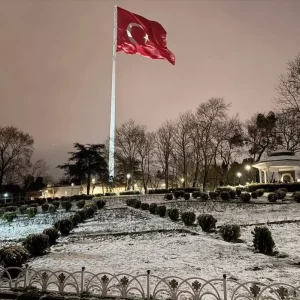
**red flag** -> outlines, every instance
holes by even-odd
[[[166,32],[162,25],[157,22],[146,19],[143,17],[118,7],[117,10],[117,51],[121,51],[127,54],[135,54],[137,53],[143,56],[153,59],[166,59],[175,66],[175,56],[167,47],[166,36]]]

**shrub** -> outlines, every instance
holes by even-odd
[[[230,199],[230,195],[229,192],[223,191],[221,193],[221,199],[225,201],[228,201]]]
[[[81,222],[81,218],[80,215],[76,214],[73,215],[69,217],[71,218],[69,218],[73,225],[73,227],[75,227]]]
[[[95,211],[93,207],[92,206],[88,206],[83,209],[85,212],[86,218],[89,219],[93,217],[94,217],[95,213]]]
[[[192,194],[192,198],[196,199],[200,197],[201,195],[200,191],[193,191]]]
[[[149,206],[151,206],[147,203],[142,203],[141,205],[141,209],[144,210],[149,210]]]
[[[60,207],[60,202],[58,201],[53,201],[52,205],[53,204],[57,209]]]
[[[0,260],[4,268],[13,267],[17,267],[21,268],[28,258],[28,254],[26,250],[23,246],[19,245],[11,245],[0,248]]]
[[[215,200],[216,200],[219,195],[219,193],[217,192],[212,191],[208,193],[210,194],[209,195],[210,199]]]
[[[209,199],[209,195],[206,193],[201,193],[201,200],[206,201],[210,200]]]
[[[157,206],[156,211],[156,212],[160,217],[164,217],[166,214],[166,206],[162,205],[161,206]]]
[[[71,210],[72,206],[72,203],[69,201],[65,201],[61,202],[62,209],[63,207],[67,212]]]
[[[182,212],[181,218],[182,220],[186,226],[190,226],[194,224],[196,217],[194,212],[184,212],[183,214]]]
[[[258,197],[262,197],[264,195],[265,191],[264,189],[258,189],[257,191],[256,189],[257,195]]]
[[[106,204],[106,201],[104,200],[97,200],[96,203],[98,209],[103,209]]]
[[[176,208],[172,208],[168,210],[168,215],[172,221],[178,221],[179,217],[179,210]]]
[[[7,206],[5,209],[6,212],[13,212],[17,211],[17,206]]]
[[[293,195],[294,200],[298,203],[300,203],[300,192],[295,192]]]
[[[14,212],[5,212],[3,215],[3,219],[7,221],[8,222],[12,222],[16,217],[17,219],[17,214]]]
[[[279,189],[274,192],[276,193],[279,200],[283,200],[286,196],[286,191],[285,190],[287,189]]]
[[[230,190],[229,193],[231,201],[232,200],[236,199],[236,192],[234,190]]]
[[[199,215],[197,219],[199,224],[203,231],[208,232],[215,228],[215,225],[217,221],[212,215],[208,214],[201,214],[203,215]]]
[[[85,210],[80,210],[75,213],[78,214],[80,216],[81,220],[81,222],[85,222],[83,221],[87,219],[86,212]]]
[[[30,207],[37,208],[38,207],[38,203],[33,203],[29,205]]]
[[[46,203],[42,204],[42,210],[43,212],[47,212],[49,209],[49,205],[46,201]]]
[[[49,239],[49,246],[51,246],[57,243],[56,242],[56,241],[59,237],[59,231],[55,228],[47,228],[49,229],[44,229],[43,234],[47,235]]]
[[[57,207],[51,204],[49,206],[49,212],[51,213],[55,213],[57,209]]]
[[[273,254],[273,250],[275,246],[275,244],[270,231],[267,227],[255,227],[253,232],[251,232],[254,238],[253,239],[253,245],[256,252],[257,250],[260,254],[261,253],[269,255]]]
[[[151,203],[149,207],[149,210],[151,214],[156,214],[156,212],[157,204],[155,203]]]
[[[72,220],[67,219],[63,219],[59,221],[57,221],[54,225],[54,227],[60,231],[62,235],[69,235],[70,231],[73,229],[73,225],[71,221]]]
[[[27,216],[31,218],[35,217],[36,213],[37,215],[37,208],[35,207],[29,207],[28,209],[27,207],[26,214],[29,215]]]
[[[257,191],[253,191],[251,194],[252,199],[257,199],[258,197],[258,192]]]
[[[76,203],[76,204],[79,209],[82,209],[85,205],[85,200],[81,200]]]
[[[229,242],[233,242],[237,241],[237,240],[240,236],[240,226],[235,224],[228,224],[221,226],[220,231],[221,235],[225,241]]]
[[[174,194],[175,199],[178,200],[181,196],[181,191],[175,191]]]
[[[273,193],[269,193],[268,197],[268,201],[271,202],[276,202],[278,199],[278,195],[277,194],[272,192]]]
[[[236,189],[235,193],[236,191],[236,196],[239,197],[241,197],[242,190],[240,189]]]
[[[26,214],[26,211],[28,207],[27,205],[21,205],[20,208],[20,214]]]
[[[132,207],[134,206],[134,203],[135,199],[127,199],[126,201],[126,205]]]
[[[251,197],[250,193],[246,192],[242,192],[241,195],[241,200],[244,202],[250,202],[251,198]]]
[[[46,250],[49,246],[49,239],[48,235],[42,234],[29,234],[23,242],[24,247],[27,249],[32,256],[36,256],[44,254]]]
[[[141,201],[136,199],[135,198],[134,207],[134,208],[139,209],[141,208]]]
[[[190,193],[185,193],[184,195],[184,199],[187,200],[191,199],[190,198]]]
[[[172,193],[168,193],[166,194],[165,195],[165,199],[168,200],[173,200],[173,194]]]

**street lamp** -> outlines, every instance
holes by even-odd
[[[71,183],[71,196],[73,196],[73,191],[74,183]]]
[[[129,190],[129,182],[131,175],[129,173],[126,175],[127,181],[127,190]]]
[[[182,186],[183,188],[184,184],[184,180],[185,182],[184,178],[181,178]]]
[[[240,184],[240,179],[242,175],[243,174],[239,172],[236,174],[239,179],[239,186]]]
[[[6,203],[6,202],[8,195],[7,193],[4,194],[5,200],[5,205]]]
[[[94,177],[92,180],[93,187],[92,194],[94,194],[95,183],[96,181]]]
[[[250,174],[251,166],[250,165],[246,165],[245,168],[248,174],[248,180],[250,180],[250,182],[252,178],[251,178]]]

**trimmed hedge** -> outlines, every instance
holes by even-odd
[[[80,209],[82,209],[85,205],[85,200],[78,200],[80,201],[76,202],[76,206]]]
[[[249,185],[248,187],[250,192],[255,191],[259,189],[263,189],[266,192],[275,192],[276,190],[284,188],[288,192],[295,192],[300,191],[300,183],[298,182],[294,182],[296,183],[275,183],[261,184],[257,184]]]
[[[56,240],[59,238],[59,231],[55,228],[46,228],[48,229],[44,229],[43,234],[47,235],[49,239],[49,246],[51,246],[55,244],[56,244]]]
[[[20,245],[8,245],[10,246],[5,246],[1,248],[0,249],[0,260],[4,268],[13,267],[17,267],[21,268],[23,264],[27,262],[28,257],[28,253],[25,247],[24,247]]]
[[[150,205],[147,203],[142,203],[141,205],[141,209],[144,210],[149,210]]]
[[[203,215],[199,215],[197,219],[199,224],[203,231],[208,232],[209,232],[214,229],[217,222],[217,218],[216,220],[212,215],[208,214],[201,214]]]
[[[172,221],[178,221],[179,217],[179,210],[176,208],[172,208],[168,210],[168,215]]]
[[[151,203],[149,207],[149,210],[151,214],[156,214],[156,212],[157,204],[155,203]]]
[[[49,247],[49,236],[45,234],[41,233],[43,234],[29,234],[23,242],[24,247],[27,249],[32,256],[36,256],[43,255],[48,247]]]
[[[255,251],[268,255],[272,255],[274,252],[275,243],[272,237],[272,235],[270,231],[267,227],[256,227],[255,226],[254,231],[251,232],[253,236],[253,244]]]
[[[194,223],[196,219],[196,216],[194,212],[184,212],[183,214],[182,212],[181,218],[185,225],[188,226],[192,226]]]
[[[157,214],[161,217],[165,217],[166,213],[166,206],[162,205],[158,206],[157,206],[156,210],[156,214]]]
[[[231,242],[235,242],[240,236],[240,226],[235,224],[228,224],[221,226],[220,231],[221,235],[225,241]]]

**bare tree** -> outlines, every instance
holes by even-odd
[[[199,105],[195,115],[195,120],[199,137],[199,143],[202,159],[202,180],[203,190],[206,190],[208,179],[209,171],[212,165],[214,165],[219,147],[221,142],[224,140],[224,135],[228,132],[224,132],[224,125],[228,117],[227,115],[228,109],[230,105],[225,102],[223,98],[212,98],[205,102]]]
[[[140,178],[141,174],[140,161],[139,153],[140,147],[140,142],[143,137],[146,133],[146,127],[135,124],[134,120],[130,120],[122,124],[116,129],[115,146],[115,153],[117,174],[116,176],[119,181],[125,182],[126,178],[126,174],[131,174],[130,183],[134,179]]]
[[[155,147],[154,142],[154,134],[152,133],[141,132],[140,137],[138,152],[138,154],[140,162],[141,174],[141,178],[145,193],[146,191],[147,193],[147,186],[151,179],[151,167],[154,163],[153,158],[154,160],[154,151]]]
[[[28,134],[21,131],[14,127],[0,127],[0,191],[3,185],[11,175],[18,169],[24,169],[30,166],[30,161],[33,151],[33,147],[34,141],[32,137]]]
[[[294,61],[289,61],[287,64],[287,70],[286,74],[279,77],[279,81],[276,87],[276,92],[277,90],[278,95],[276,99],[276,102],[281,109],[285,111],[296,110],[294,111],[300,112],[300,54],[298,54]]]
[[[47,176],[47,173],[48,167],[45,161],[41,159],[39,160],[38,160],[29,166],[23,175],[24,188],[25,192],[34,181],[36,177],[43,177]]]
[[[277,116],[278,118],[276,124],[276,131],[281,137],[281,145],[279,146],[285,150],[287,150],[295,152],[299,152],[300,150],[300,119],[299,112],[295,110],[292,110],[288,111],[284,111],[278,114]]]
[[[173,149],[173,142],[174,126],[172,122],[168,121],[166,121],[157,131],[155,134],[155,138],[156,152],[157,160],[161,167],[162,168],[165,180],[165,186],[168,190],[169,186],[169,170],[171,157]]]
[[[191,129],[192,114],[191,112],[187,112],[180,115],[178,119],[175,122],[175,129],[173,132],[174,150],[172,153],[174,161],[176,165],[177,169],[182,175],[183,183],[183,187],[185,187],[187,183],[188,175],[188,161],[192,152],[192,142],[190,133]]]

